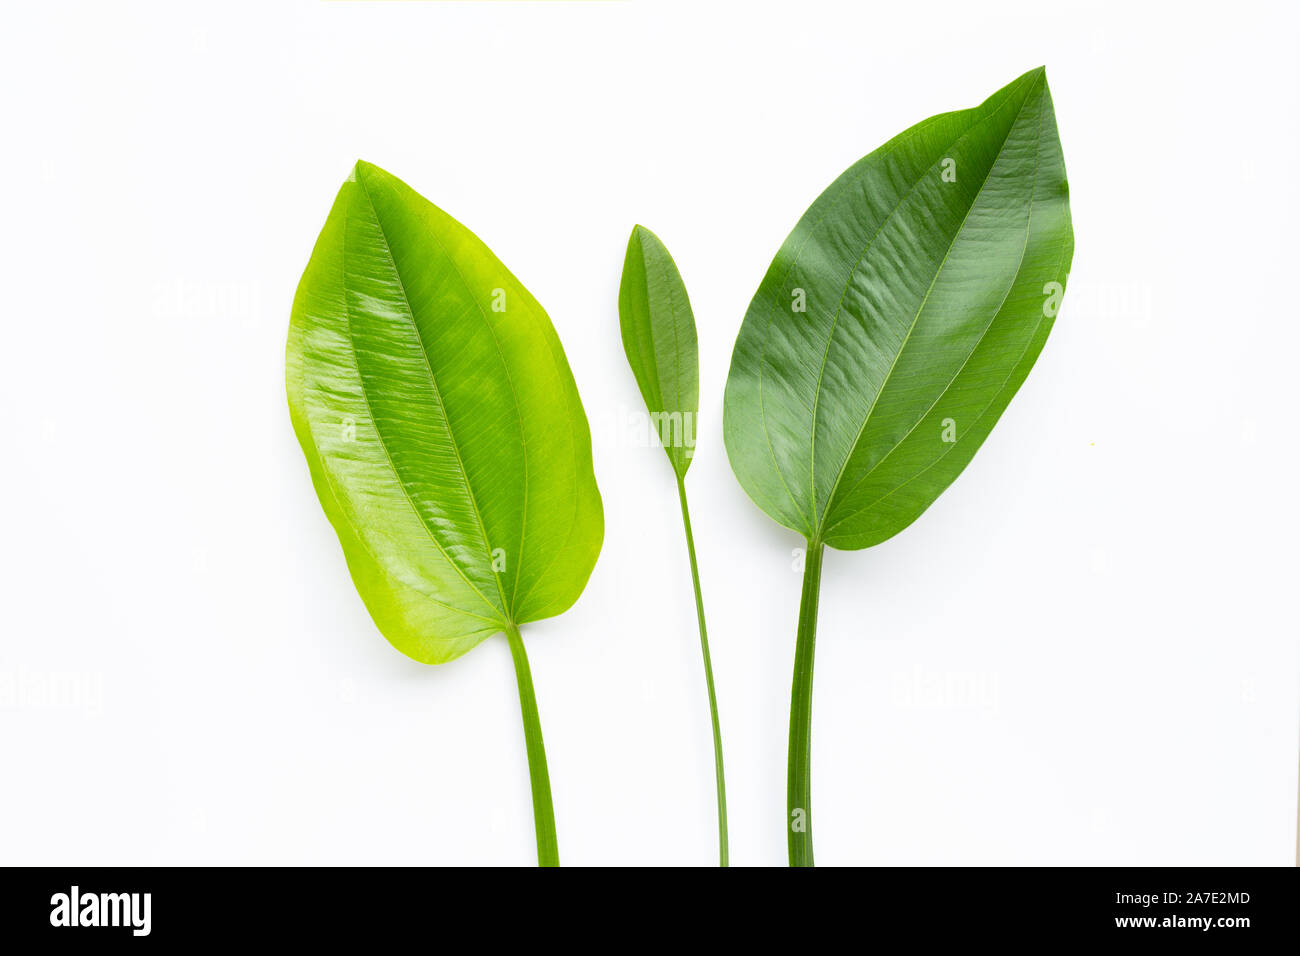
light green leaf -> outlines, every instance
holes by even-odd
[[[589,426],[560,342],[543,308],[477,237],[398,179],[375,166],[360,161],[339,191],[294,299],[286,360],[289,409],[320,500],[341,542],[355,585],[381,631],[396,648],[420,662],[452,661],[492,634],[565,611],[583,591],[601,546],[604,516],[594,476]]]
[[[638,224],[630,235],[619,294],[620,326],[625,352],[651,417],[651,423],[679,479],[685,476],[694,452],[698,409],[698,360],[696,327],[685,285],[668,250],[653,232]]]
[[[843,549],[865,548],[889,538],[915,520],[959,474],[980,446],[1035,362],[1053,323],[1070,267],[1073,245],[1065,168],[1045,72],[1041,67],[1022,76],[973,109],[937,115],[907,130],[851,167],[816,200],[780,249],[750,305],[736,343],[724,402],[724,439],[735,474],[751,498],[775,520],[814,541]]]

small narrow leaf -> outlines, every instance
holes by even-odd
[[[391,174],[360,161],[339,191],[294,299],[285,371],[291,416],[323,508],[337,532],[356,587],[382,633],[400,651],[427,664],[452,660],[496,632],[562,612],[580,596],[597,558],[603,535],[602,507],[594,476],[588,423],[558,336],[538,302],[475,235]]]
[[[1023,75],[975,108],[932,117],[897,136],[846,171],[811,206],[777,254],[749,308],[736,343],[725,395],[724,439],[735,474],[751,498],[775,521],[841,550],[863,548],[886,540],[916,519],[958,475],[981,445],[1034,363],[1051,329],[1069,273],[1073,247],[1065,168],[1045,72],[1041,67]]]
[[[694,452],[698,406],[698,362],[696,326],[685,286],[669,251],[652,231],[639,225],[634,228],[628,243],[619,295],[620,326],[625,352],[651,417],[651,423],[679,479],[685,476]]]
[[[694,449],[698,399],[698,363],[696,327],[685,286],[669,251],[651,231],[638,224],[630,236],[620,288],[619,313],[625,352],[675,474],[695,597],[700,641],[713,731],[720,865],[729,866],[729,853],[724,764],[720,723],[707,634],[702,592],[684,480]]]

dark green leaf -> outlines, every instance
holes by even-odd
[[[980,446],[1035,362],[1053,323],[1070,267],[1073,245],[1065,168],[1045,72],[1041,67],[1019,78],[973,109],[937,115],[907,130],[851,167],[815,201],[779,251],[752,301],[737,340],[725,394],[724,435],[733,470],[751,498],[777,522],[839,549],[863,548],[883,541],[913,522],[959,474]]]

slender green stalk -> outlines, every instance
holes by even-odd
[[[720,724],[705,621],[704,606],[687,500],[683,478],[678,476],[677,483],[693,581],[699,631],[711,716],[713,734],[718,815],[720,867],[729,866],[729,851],[724,768]]]
[[[814,866],[811,820],[811,728],[814,651],[822,560],[824,545],[819,541],[810,541],[807,546],[799,618],[791,701],[788,762],[788,842],[789,862],[791,866]]]
[[[551,792],[543,739],[529,664],[518,627],[512,624],[506,630],[516,672],[528,759],[532,793],[539,866],[559,866],[558,849]]]

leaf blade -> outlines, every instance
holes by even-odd
[[[339,192],[295,297],[285,368],[292,417],[324,509],[339,536],[356,586],[381,631],[400,651],[430,663],[449,661],[504,627],[561,613],[584,588],[603,538],[603,514],[592,468],[590,433],[574,381],[549,318],[525,288],[474,234],[387,172],[360,161]]]
[[[734,470],[750,497],[774,519],[812,539],[849,549],[880,543],[914,521],[969,462],[1018,386],[1022,356],[1032,366],[1052,321],[1029,290],[1050,280],[1064,286],[1073,249],[1064,166],[1044,71],[1040,67],[1016,79],[976,108],[932,117],[904,132],[850,168],[814,202],[777,254],[749,308],[735,347],[724,406],[724,437]],[[948,443],[930,418],[954,410],[962,416],[956,441]],[[883,505],[878,484],[886,478],[912,490]],[[793,311],[801,293],[807,312]]]
[[[620,331],[626,355],[651,416],[651,421],[677,476],[683,479],[692,460],[698,405],[698,346],[695,322],[685,284],[670,253],[659,238],[644,226],[636,225],[629,238],[619,292]]]

